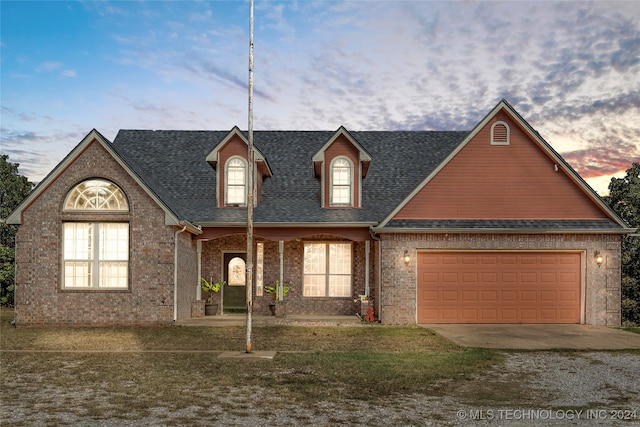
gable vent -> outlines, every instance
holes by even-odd
[[[491,145],[510,145],[510,132],[509,128],[507,124],[503,122],[497,122],[492,125],[491,130]]]

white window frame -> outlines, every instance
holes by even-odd
[[[64,222],[62,234],[63,249],[62,284],[62,289],[81,290],[85,289],[102,290],[129,290],[129,253],[130,249],[129,230],[129,224],[125,222]],[[115,239],[110,237],[108,248],[105,244],[110,226],[117,226],[111,231],[112,237],[115,232]],[[84,227],[84,232],[79,226]],[[82,234],[79,238],[78,234]]]
[[[329,174],[330,176],[330,206],[341,207],[350,207],[354,206],[354,166],[352,160],[345,156],[338,156],[331,161]],[[337,185],[334,181],[334,170],[338,161],[345,161],[349,168],[348,175],[349,183],[345,184],[341,183]],[[349,200],[346,202],[336,202],[334,192],[337,186],[343,188],[348,187]]]
[[[497,121],[491,125],[491,145],[505,146],[510,145],[510,128],[508,124],[506,122],[502,121]],[[496,126],[499,126],[497,125],[501,125],[505,127],[506,131],[506,141],[496,141],[494,137],[494,131]]]
[[[126,195],[118,185],[106,179],[92,178],[79,183],[67,193],[64,204],[64,212],[72,218],[79,213],[83,216],[76,221],[68,220],[62,223],[62,252],[61,259],[62,265],[61,288],[67,290],[129,290],[130,225],[126,220],[116,221],[102,221],[104,214],[120,214],[129,212],[129,205]]]
[[[64,211],[129,211],[129,206],[126,196],[118,186],[114,183],[104,179],[96,178],[83,181],[75,186],[67,195],[65,199],[64,206]]]
[[[225,168],[225,179],[224,183],[225,187],[225,206],[247,206],[248,172],[248,162],[243,158],[239,156],[232,156],[226,161]],[[241,162],[244,170],[244,182],[242,185],[238,184],[230,184],[229,175],[229,169],[232,165],[230,164],[237,161]],[[232,187],[242,188],[243,198],[242,196],[242,201],[230,201],[229,195],[230,191],[228,190]]]
[[[304,246],[303,285],[303,296],[311,298],[323,297],[338,298],[351,298],[353,286],[353,247],[351,243],[342,241],[318,242],[305,242]],[[335,270],[340,270],[339,265],[335,266],[336,262],[331,263],[331,254],[332,246],[344,246],[348,247],[348,272]],[[325,249],[317,252],[323,254],[323,259],[319,270],[315,271],[311,263],[307,254],[307,249],[313,246],[317,249]],[[337,292],[341,287],[339,281],[348,280],[348,292]],[[345,261],[344,256],[340,260]]]

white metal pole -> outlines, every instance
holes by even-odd
[[[252,332],[253,286],[253,224],[254,186],[254,171],[255,163],[253,143],[253,53],[254,46],[253,41],[254,0],[250,0],[250,23],[249,46],[249,71],[248,94],[248,180],[247,203],[247,251],[246,274],[246,352],[251,354],[252,348],[252,343],[251,336]]]

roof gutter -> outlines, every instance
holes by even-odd
[[[497,233],[506,234],[632,234],[638,230],[634,228],[602,229],[548,229],[520,228],[516,229],[512,228],[421,228],[383,227],[377,228],[375,227],[371,229],[376,233],[420,233],[441,234],[445,233],[472,234]]]
[[[364,227],[369,228],[376,224],[375,222],[359,223],[347,223],[349,222],[341,223],[318,222],[300,223],[288,223],[284,222],[280,223],[254,223],[254,227],[276,228],[280,227],[295,228],[311,227],[324,228],[333,228],[340,227],[351,228]],[[199,227],[246,227],[246,223],[232,222],[199,222]]]

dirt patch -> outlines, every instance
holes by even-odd
[[[59,370],[60,382],[43,382],[43,374],[25,372],[3,379],[2,426],[61,425],[86,426],[128,426],[133,423],[158,426],[241,425],[265,426],[306,424],[315,426],[350,425],[380,426],[385,425],[524,425],[631,425],[640,419],[640,397],[637,386],[640,382],[640,358],[638,353],[587,352],[583,353],[548,352],[506,353],[504,363],[472,378],[448,379],[424,386],[426,393],[394,394],[392,398],[377,396],[369,400],[355,399],[348,395],[332,396],[311,401],[298,401],[264,386],[250,385],[251,378],[241,378],[234,384],[205,386],[175,380],[171,393],[158,389],[158,396],[138,396],[140,380],[133,376],[125,382],[120,377],[117,389],[104,387],[108,381],[89,369],[85,369],[86,384],[72,388],[64,387],[64,376],[73,374],[82,364],[76,361],[49,368]],[[150,403],[142,409],[127,413],[122,410],[129,399],[147,399]],[[307,372],[298,368],[296,375]]]

